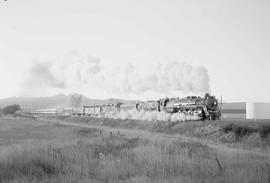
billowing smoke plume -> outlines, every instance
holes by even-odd
[[[106,92],[108,97],[118,97],[141,96],[154,96],[151,94],[158,94],[162,96],[166,95],[169,96],[173,95],[178,96],[181,94],[202,94],[210,91],[207,69],[203,67],[195,67],[188,64],[176,61],[167,61],[154,63],[151,65],[143,65],[137,66],[129,64],[118,66],[112,63],[108,65],[103,64],[99,59],[90,57],[85,57],[75,52],[71,52],[60,59],[46,62],[41,62],[34,65],[30,73],[31,82],[35,85],[41,84],[50,88],[58,88],[67,89],[71,91],[81,92],[89,96],[93,96],[93,91],[99,91]]]
[[[78,94],[73,94],[69,96],[68,102],[70,107],[77,108],[81,106],[82,100],[82,96]]]
[[[38,62],[31,68],[30,72],[32,77],[30,78],[30,82],[31,82],[36,85],[37,84],[43,83],[44,85],[48,85],[53,87],[60,88],[64,87],[64,82],[56,79],[51,73],[50,68],[50,64],[49,62],[41,63],[43,62]]]

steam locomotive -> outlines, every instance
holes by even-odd
[[[188,96],[184,98],[168,98],[168,97],[160,99],[156,101],[152,101],[140,102],[136,104],[136,109],[139,111],[143,110],[148,111],[164,111],[168,113],[182,113],[190,115],[194,115],[198,117],[198,119],[205,120],[205,119],[212,120],[216,120],[220,118],[221,114],[218,103],[218,101],[215,97],[210,95],[207,93],[204,97],[196,96]]]

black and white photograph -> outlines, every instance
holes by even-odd
[[[270,183],[270,0],[101,0],[0,0],[0,183]]]

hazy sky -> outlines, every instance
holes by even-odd
[[[210,80],[211,92],[218,96],[223,95],[225,100],[270,101],[270,0],[264,0],[188,0],[113,0],[101,0],[97,1],[89,0],[0,0],[0,81],[1,85],[0,98],[7,97],[25,95],[22,91],[22,87],[26,81],[29,70],[37,60],[57,60],[66,54],[75,51],[81,54],[99,58],[104,65],[124,64],[128,62],[141,67],[166,59],[182,61],[195,66],[203,66],[207,68]],[[51,95],[60,92],[74,92],[74,90],[66,88],[65,90],[44,89],[43,95]],[[90,97],[111,97],[97,90],[93,88],[94,93],[81,91]],[[35,96],[42,94],[32,90],[26,95]]]

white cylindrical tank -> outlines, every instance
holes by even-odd
[[[270,103],[246,103],[246,118],[249,119],[270,119]]]

